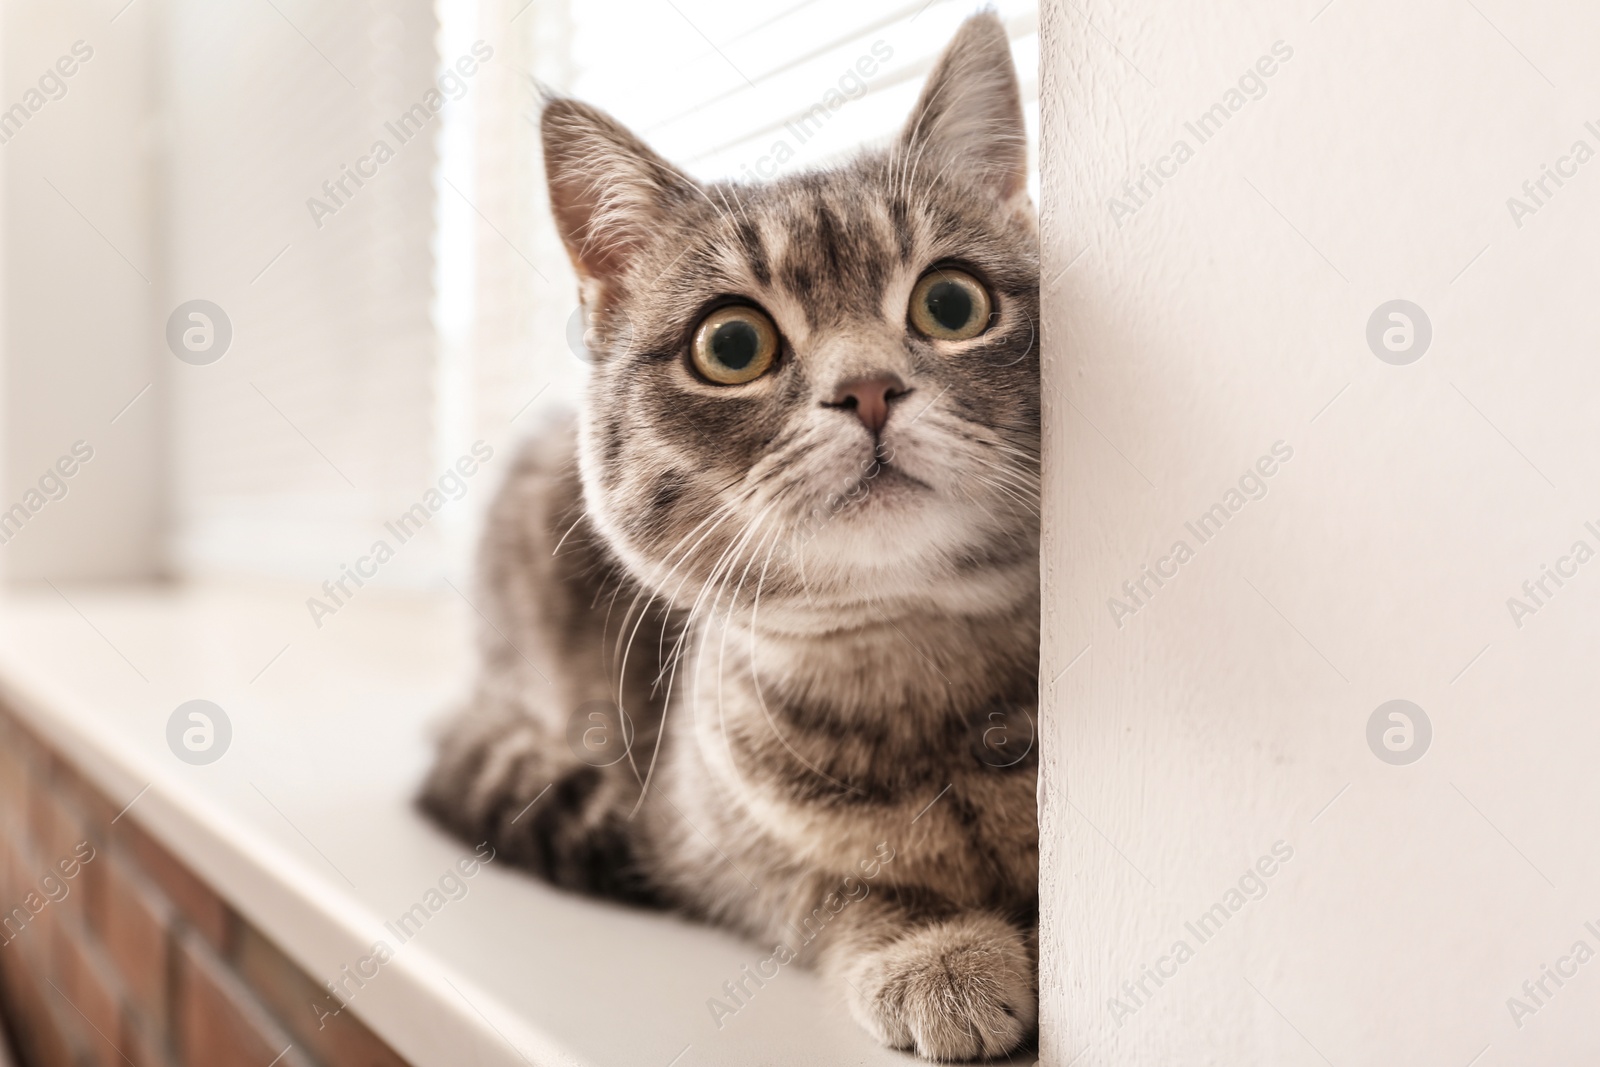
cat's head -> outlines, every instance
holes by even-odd
[[[750,603],[759,584],[761,617],[845,612],[890,602],[972,610],[1011,601],[1037,581],[1039,412],[1038,254],[1019,90],[1002,24],[990,13],[968,19],[935,68],[903,132],[891,146],[834,168],[759,184],[697,183],[601,112],[568,99],[547,103],[541,125],[553,213],[580,279],[580,294],[601,338],[582,418],[580,458],[587,510],[600,534],[645,585],[677,605]]]

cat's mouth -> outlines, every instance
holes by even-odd
[[[869,471],[864,474],[850,495],[858,504],[868,502],[874,495],[895,494],[910,492],[932,492],[932,486],[907,472],[888,458],[880,456]]]

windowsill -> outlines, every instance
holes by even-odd
[[[760,947],[702,926],[563,894],[496,861],[465,882],[467,895],[446,903],[404,944],[385,925],[415,905],[469,849],[444,836],[417,815],[409,800],[430,756],[426,732],[468,677],[469,608],[460,601],[364,591],[317,630],[296,587],[78,588],[9,594],[0,604],[0,689],[10,706],[94,783],[189,866],[318,981],[338,979],[382,941],[395,953],[352,997],[349,1009],[416,1067],[590,1065],[625,1067],[781,1064],[908,1064],[914,1058],[879,1048],[812,974],[786,967],[718,1030],[706,1004],[742,967],[767,955]],[[230,716],[234,736],[224,757],[208,766],[181,763],[166,746],[166,722],[179,703],[212,700]]]

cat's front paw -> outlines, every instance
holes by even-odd
[[[882,1042],[895,1048],[909,1048],[930,1059],[944,1061],[993,1058],[1013,1051],[1033,1033],[1037,1020],[1035,964],[1020,930],[992,915],[968,915],[915,929],[861,955],[847,971],[852,1011],[860,1022]]]
[[[498,848],[514,818],[564,769],[556,764],[554,747],[541,734],[533,721],[510,715],[498,716],[471,712],[458,716],[440,742],[436,758],[417,799],[422,809],[468,841],[492,840]]]

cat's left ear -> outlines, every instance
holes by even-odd
[[[943,165],[977,176],[1005,202],[1027,195],[1027,148],[1019,85],[1003,23],[992,10],[966,19],[938,61],[901,136],[900,151],[911,155],[934,156]]]
[[[540,119],[551,208],[559,231],[579,278],[586,303],[597,298],[626,273],[637,253],[660,231],[676,205],[697,195],[693,181],[647,147],[627,129],[601,111],[570,99],[548,99]]]

